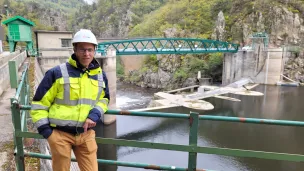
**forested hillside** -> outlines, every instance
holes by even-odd
[[[304,0],[112,0],[98,0],[90,5],[81,0],[17,0],[19,1],[0,0],[0,5],[9,4],[10,14],[23,16],[35,22],[37,26],[33,29],[64,30],[78,31],[81,27],[91,29],[99,38],[123,38],[146,37],[185,37],[213,39],[238,43],[242,46],[251,45],[250,38],[253,33],[260,32],[266,32],[269,36],[269,47],[291,46],[304,47]],[[211,77],[215,80],[220,81],[222,69],[222,59],[221,54],[209,54],[205,55],[167,56],[150,56],[142,70],[135,73],[128,78],[134,82],[140,83],[144,76],[148,77],[152,75],[157,75],[156,80],[164,76],[171,79],[165,81],[172,81],[182,85],[186,82],[190,82],[186,78],[195,78],[197,71],[202,71],[203,77]],[[2,8],[2,17],[6,17],[4,8]],[[165,64],[164,61],[174,63],[173,65]],[[169,69],[165,67],[169,65]],[[165,60],[163,58],[169,58]]]
[[[58,10],[63,10],[67,12],[76,11],[76,9],[80,8],[81,6],[87,4],[83,1],[85,0],[34,0],[36,1],[30,0],[17,0],[18,2],[22,2],[26,3],[35,2],[41,5],[42,5],[47,8],[54,8]]]
[[[11,15],[21,15],[35,22],[37,25],[36,29],[61,30],[70,30],[75,31],[81,28],[90,28],[99,37],[159,37],[168,36],[165,32],[175,30],[175,36],[186,37],[193,37],[219,39],[241,43],[245,43],[250,35],[254,32],[268,32],[272,37],[273,44],[277,44],[277,40],[290,43],[299,44],[303,34],[297,30],[303,30],[304,0],[202,0],[115,0],[111,1],[107,0],[97,0],[96,3],[89,5],[82,0],[0,0],[0,6],[7,4]],[[224,12],[222,18],[224,30],[220,33],[216,33],[216,25],[220,11]],[[6,14],[5,8],[1,8],[2,15],[5,20]],[[293,24],[296,30],[289,29]]]
[[[91,29],[94,33],[100,37],[127,37],[130,29],[131,29],[136,25],[144,21],[144,16],[150,14],[151,12],[156,10],[165,4],[166,4],[167,0],[117,0],[113,1],[105,0],[99,0],[98,2],[91,5],[86,5],[79,9],[70,19],[69,25],[71,29],[76,30],[80,28],[87,28]]]
[[[134,27],[129,34],[131,36],[136,36],[140,35],[145,36],[163,36],[165,30],[174,27],[185,37],[194,37],[220,39],[217,37],[212,37],[212,34],[216,26],[216,22],[219,12],[222,11],[223,15],[224,28],[221,39],[228,41],[234,41],[238,43],[244,43],[253,32],[266,32],[271,35],[272,43],[277,43],[275,39],[284,39],[285,43],[301,44],[299,41],[303,38],[303,32],[304,2],[303,0],[222,0],[171,0],[171,1],[152,13],[146,16],[144,21]],[[294,26],[294,30],[290,28]]]
[[[4,5],[7,5],[7,9],[10,16],[14,16],[19,15],[24,17],[36,23],[36,25],[34,29],[39,30],[39,29],[48,30],[67,30],[68,26],[67,24],[68,16],[72,15],[75,11],[87,3],[82,0],[28,0],[0,0],[0,6],[2,7],[0,11],[4,21],[7,18],[6,13],[6,8],[4,8]]]

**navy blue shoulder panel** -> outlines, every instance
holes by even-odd
[[[74,77],[78,78],[76,77],[80,78],[80,74],[82,73],[82,70],[78,68],[76,68],[70,64],[68,63],[66,63],[67,69],[69,73],[68,72],[69,76],[69,77],[73,77],[76,78]]]
[[[105,72],[103,71],[102,70],[103,77],[104,83],[105,81],[105,87],[106,85],[104,92],[105,90],[105,98],[109,98],[108,99],[110,102],[110,97],[108,84],[108,80]]]
[[[98,75],[89,75],[89,78],[94,80],[98,80]]]
[[[40,83],[37,89],[34,98],[33,96],[33,101],[40,101],[47,92],[52,86],[53,84],[57,79],[62,77],[61,71],[59,66],[57,66],[49,70],[45,73],[44,77]]]

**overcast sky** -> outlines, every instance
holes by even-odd
[[[91,3],[95,1],[96,3],[96,0],[95,0],[83,0],[89,4],[93,4]]]

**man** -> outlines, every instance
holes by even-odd
[[[31,114],[33,121],[37,127],[39,134],[46,138],[50,146],[52,155],[52,165],[54,171],[70,171],[71,148],[73,150],[81,171],[98,171],[97,158],[97,145],[95,139],[95,132],[91,128],[95,126],[98,121],[103,118],[103,114],[108,110],[109,96],[107,79],[99,64],[94,58],[97,41],[93,33],[90,30],[82,29],[75,34],[72,41],[74,50],[74,54],[69,58],[68,62],[55,67],[47,71],[37,90],[32,102],[32,107]]]

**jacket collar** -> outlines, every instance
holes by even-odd
[[[89,73],[93,73],[88,75],[93,75],[97,74],[101,72],[101,68],[100,65],[94,57],[91,63],[90,63],[88,68],[84,71],[89,71]],[[85,67],[79,63],[78,59],[77,59],[75,54],[71,54],[73,55],[69,58],[68,63],[74,67],[78,69],[83,70]]]

